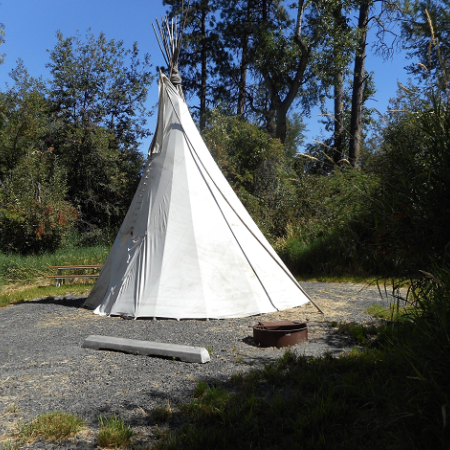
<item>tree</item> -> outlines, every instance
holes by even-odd
[[[332,156],[335,165],[341,165],[345,154],[345,126],[344,103],[344,74],[348,63],[349,53],[349,48],[334,44],[334,53],[333,58],[335,65],[333,84],[334,98],[334,130]],[[349,34],[349,27],[346,19],[343,14],[341,5],[336,5],[333,14],[334,27],[339,32]]]
[[[49,105],[45,98],[45,86],[42,79],[35,79],[29,76],[20,58],[17,67],[9,74],[15,84],[7,93],[1,93],[0,163],[0,184],[9,172],[14,170],[20,161],[29,151],[30,147],[39,146],[47,128],[47,120],[50,110]]]
[[[297,209],[295,205],[296,197],[295,173],[290,166],[290,160],[283,145],[258,126],[244,119],[240,116],[229,116],[218,110],[213,110],[209,118],[204,134],[207,145],[219,166],[237,194],[260,228],[268,235],[279,237],[285,234],[288,226],[295,222]]]
[[[51,62],[47,64],[52,76],[49,87],[49,98],[52,104],[52,125],[48,138],[67,171],[69,189],[68,194],[79,213],[79,229],[90,231],[118,226],[126,211],[139,179],[144,160],[138,150],[139,140],[151,133],[145,128],[147,113],[144,106],[149,85],[154,77],[149,71],[150,66],[148,55],[141,63],[136,42],[131,50],[125,50],[122,41],[108,41],[102,32],[97,38],[89,33],[83,43],[79,35],[66,38],[58,31],[56,47],[49,53]]]
[[[5,37],[4,39],[5,34],[4,30],[5,26],[3,23],[0,23],[0,47],[5,41]],[[4,61],[5,54],[0,54],[0,63],[1,65]]]
[[[365,61],[368,42],[367,42],[369,27],[372,22],[376,31],[377,41],[373,43],[377,52],[385,57],[391,55],[397,41],[398,36],[393,29],[393,24],[397,23],[400,17],[397,3],[390,0],[381,0],[381,10],[369,17],[375,3],[373,0],[359,0],[346,3],[342,7],[338,5],[333,14],[335,28],[334,32],[348,37],[347,42],[343,41],[334,46],[334,64],[335,70],[326,75],[325,80],[333,73],[335,78],[327,82],[334,87],[334,130],[332,156],[334,162],[343,161],[342,157],[347,153],[348,160],[353,167],[360,168],[360,155],[364,148],[364,126],[371,122],[367,119],[369,110],[364,106],[370,94],[375,92],[372,77],[365,69]],[[346,113],[342,108],[345,103],[343,86],[346,72],[348,74],[351,60],[353,60],[351,95],[351,106]],[[356,25],[351,25],[350,16],[356,11],[358,15]],[[345,115],[349,115],[349,123],[345,124]]]
[[[226,101],[234,109],[238,115],[244,116],[246,111],[246,105],[248,101],[248,79],[251,66],[252,57],[251,52],[254,30],[257,25],[256,16],[258,5],[258,0],[235,0],[231,1],[223,0],[219,0],[218,5],[220,9],[220,15],[221,19],[218,23],[218,28],[222,42],[223,50],[222,56],[217,62],[220,72],[220,77],[221,81],[228,89],[228,94]]]
[[[282,0],[201,0],[193,3],[186,31],[186,47],[183,51],[180,60],[184,68],[183,76],[185,89],[190,93],[195,85],[200,101],[200,111],[202,117],[208,103],[222,103],[239,114],[259,121],[264,120],[266,128],[270,133],[284,142],[287,134],[287,117],[294,103],[299,101],[307,110],[318,97],[318,79],[326,68],[330,67],[331,43],[336,42],[336,48],[347,40],[345,33],[335,33],[330,19],[339,2],[324,1],[309,3],[302,1],[294,5],[296,13],[291,14]],[[181,0],[164,0],[170,6],[172,15],[180,11]]]
[[[7,252],[19,252],[24,253],[54,250],[58,247],[66,231],[70,229],[77,216],[76,211],[66,198],[67,188],[65,171],[47,138],[51,127],[50,115],[51,107],[45,96],[45,87],[42,80],[30,78],[20,60],[17,68],[10,74],[16,83],[8,92],[0,94],[0,111],[2,119],[0,134],[0,250]]]
[[[430,76],[434,77],[434,82],[440,85],[440,89],[448,89],[448,74],[450,67],[450,2],[446,0],[433,0],[429,1],[418,0],[411,2],[403,2],[402,36],[409,58],[414,59],[414,63],[408,66],[408,71],[412,74],[416,75],[418,80],[429,82]]]
[[[365,65],[367,38],[369,19],[369,13],[371,1],[362,0],[359,7],[358,32],[355,60],[352,101],[352,108],[350,128],[349,162],[354,167],[358,167],[360,153],[362,124],[363,98],[365,78]]]
[[[217,63],[223,56],[222,48],[216,28],[217,24],[215,15],[216,5],[215,0],[195,0],[190,3],[184,35],[184,44],[179,59],[180,72],[183,79],[183,89],[189,98],[196,94],[199,100],[199,106],[194,108],[199,112],[195,114],[199,119],[200,130],[204,129],[206,122],[206,114],[211,102],[225,95],[225,90],[214,81],[217,71]],[[182,13],[183,0],[163,0],[164,5],[170,6],[170,16],[175,18]]]

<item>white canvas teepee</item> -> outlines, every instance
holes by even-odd
[[[148,162],[136,194],[100,275],[85,305],[99,314],[118,315],[134,317],[193,318],[225,318],[242,317],[280,310],[305,304],[308,298],[258,228],[222,174],[205,145],[193,121],[180,90],[165,76],[161,74],[159,84],[159,107],[157,127]]]

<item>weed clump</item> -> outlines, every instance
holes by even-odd
[[[42,439],[48,441],[55,441],[60,442],[76,435],[84,426],[84,420],[77,416],[66,412],[55,411],[41,414],[29,423],[21,426],[18,433],[20,440],[29,443],[36,441],[38,439]]]
[[[97,437],[97,443],[100,447],[117,449],[124,448],[130,444],[133,434],[133,432],[130,426],[124,422],[124,420],[115,415],[109,418],[99,417],[100,430]]]

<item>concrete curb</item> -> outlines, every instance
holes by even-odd
[[[100,350],[112,350],[135,354],[154,356],[158,356],[178,359],[185,362],[202,363],[210,362],[210,357],[206,348],[154,342],[97,335],[91,335],[86,338],[82,345],[83,348],[88,348]]]

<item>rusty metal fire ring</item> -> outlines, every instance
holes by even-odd
[[[300,342],[304,342],[308,340],[308,332],[306,323],[291,321],[280,321],[276,322],[259,322],[253,326],[253,337],[256,344],[262,347],[275,347],[279,348],[283,347],[292,346]]]

